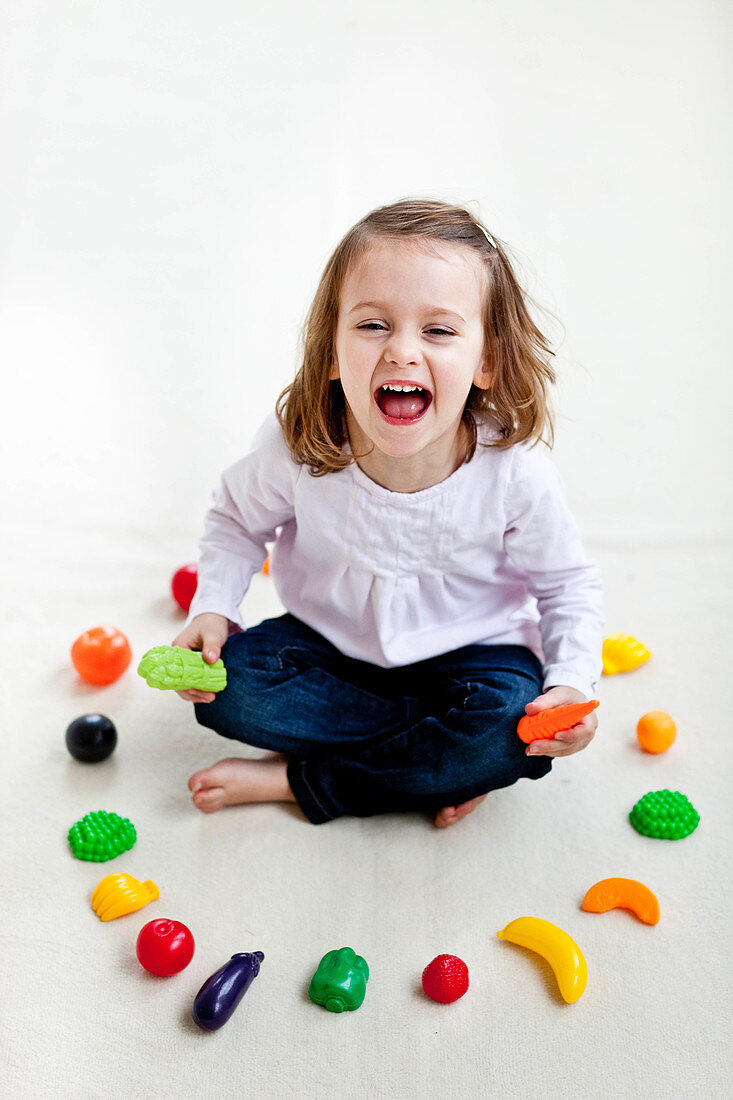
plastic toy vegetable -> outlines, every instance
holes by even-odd
[[[192,689],[215,692],[223,690],[227,684],[226,670],[221,659],[211,666],[205,661],[201,653],[180,647],[160,646],[151,649],[143,657],[137,669],[139,675],[144,678],[149,686],[162,690],[174,690],[178,691]]]
[[[587,979],[587,964],[579,947],[567,933],[554,924],[540,918],[525,916],[512,921],[501,931],[497,933],[497,937],[536,952],[549,962],[557,979],[560,992],[566,1003],[573,1003],[578,1000],[585,990]]]
[[[636,732],[640,746],[647,752],[657,754],[668,750],[676,738],[676,725],[670,715],[661,711],[649,711],[639,719]]]
[[[604,675],[611,675],[635,669],[651,658],[652,654],[640,641],[630,635],[622,634],[614,634],[605,639],[602,649],[602,666]]]
[[[526,715],[519,721],[517,732],[521,740],[528,744],[535,740],[542,739],[552,740],[558,732],[570,729],[600,705],[599,700],[592,700],[588,702],[565,705],[544,710],[534,715]]]
[[[139,910],[152,901],[159,898],[159,887],[151,880],[141,882],[129,874],[117,873],[106,876],[97,886],[91,896],[92,908],[102,921],[109,921]]]
[[[71,660],[79,675],[90,684],[100,686],[111,684],[121,676],[130,664],[132,655],[128,640],[123,633],[113,626],[105,625],[88,629],[76,639],[71,648]]]
[[[174,574],[171,581],[171,589],[174,600],[183,611],[188,611],[196,591],[198,579],[197,564],[188,564],[178,569]]]
[[[117,731],[111,720],[102,714],[87,714],[76,719],[67,727],[65,738],[67,748],[72,757],[81,762],[100,762],[109,757],[117,744]]]
[[[136,941],[136,951],[139,962],[147,971],[158,976],[168,977],[181,971],[191,962],[195,948],[194,938],[188,927],[178,921],[162,918],[148,922],[141,930]]]
[[[701,817],[683,793],[665,789],[660,791],[648,792],[633,807],[629,815],[631,823],[638,832],[652,838],[675,840],[686,837],[696,829]]]
[[[469,987],[469,973],[468,968],[464,961],[454,955],[443,954],[434,958],[422,972],[422,983],[423,989],[427,996],[439,1003],[451,1003],[457,1000],[465,994]]]
[[[369,973],[369,969],[365,960],[350,948],[345,947],[340,949],[330,951],[322,958],[310,984],[308,992],[312,1001],[335,1013],[359,1009],[364,1000]]]
[[[601,913],[617,908],[629,909],[640,920],[649,925],[656,925],[660,917],[659,901],[649,888],[639,881],[626,878],[607,878],[596,883],[588,890],[582,904],[583,911]]]
[[[95,812],[90,812],[72,826],[68,834],[68,840],[73,854],[77,859],[98,862],[107,861],[132,848],[136,840],[136,829],[129,819],[121,817],[115,813],[100,810]]]
[[[237,953],[204,983],[195,998],[192,1013],[195,1023],[203,1029],[211,1031],[218,1030],[228,1021],[258,973],[265,955],[260,951],[252,953]]]

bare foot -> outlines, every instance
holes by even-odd
[[[215,812],[224,806],[244,803],[280,801],[294,802],[295,798],[289,785],[287,777],[287,760],[280,756],[270,756],[261,759],[227,758],[195,774],[188,781],[195,806],[205,813]]]
[[[435,818],[435,825],[439,828],[444,828],[453,824],[473,811],[486,797],[486,794],[458,805],[444,808],[439,811]]]

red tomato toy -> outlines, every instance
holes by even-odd
[[[440,1003],[450,1003],[457,1000],[465,994],[469,986],[469,971],[464,961],[454,955],[442,954],[433,959],[423,972],[422,977],[422,983],[425,993],[432,999]]]
[[[171,976],[183,970],[190,962],[194,954],[195,944],[191,931],[181,922],[160,917],[145,924],[139,933],[136,944],[136,951],[139,962],[149,972],[158,976]]]
[[[121,676],[130,664],[132,657],[130,645],[125,635],[114,626],[104,625],[89,629],[77,638],[71,647],[71,660],[79,675],[88,683],[99,686],[111,684]]]
[[[173,576],[171,583],[171,588],[173,597],[180,608],[187,612],[190,606],[197,587],[197,564],[188,564],[178,569]]]

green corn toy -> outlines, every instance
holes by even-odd
[[[151,649],[144,655],[137,669],[138,674],[145,679],[148,686],[162,690],[174,690],[179,691],[193,689],[204,691],[219,692],[227,686],[226,670],[221,659],[211,666],[205,662],[201,653],[180,647],[159,646]]]

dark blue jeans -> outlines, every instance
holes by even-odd
[[[228,682],[213,702],[194,705],[198,722],[228,738],[289,755],[288,780],[300,807],[308,819],[317,825],[343,815],[364,816],[397,811],[435,812],[526,778],[536,779],[551,771],[549,757],[528,757],[515,729],[526,704],[542,692],[542,668],[534,653],[519,645],[472,645],[410,665],[387,669],[346,657],[318,633],[287,612],[230,637],[222,650]]]

